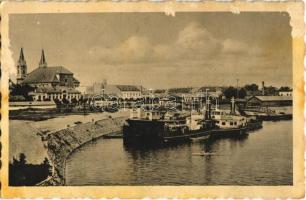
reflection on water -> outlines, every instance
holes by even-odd
[[[66,165],[66,184],[69,185],[292,185],[292,121],[282,121],[280,122],[264,122],[263,129],[250,133],[248,137],[240,138],[232,138],[211,140],[203,142],[187,143],[168,146],[143,147],[125,147],[121,139],[115,139],[111,140],[101,139],[83,146],[68,158]],[[211,155],[201,156],[197,154],[202,151],[211,152]]]

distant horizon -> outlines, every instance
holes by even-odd
[[[214,85],[227,87],[231,86],[235,87],[239,78],[239,86],[254,83],[260,86],[263,80],[266,86],[280,87],[285,86],[292,88],[292,46],[290,18],[287,12],[246,12],[235,14],[227,12],[213,13],[208,12],[182,13],[178,12],[175,17],[167,16],[163,13],[98,13],[58,14],[14,14],[10,16],[9,33],[12,55],[12,63],[16,66],[19,56],[20,48],[23,47],[29,73],[38,67],[41,50],[44,49],[48,66],[63,66],[73,72],[76,78],[81,82],[81,86],[89,86],[96,82],[102,82],[104,78],[111,84],[141,85],[147,88],[162,89],[181,87],[200,87]],[[11,73],[11,78],[15,81],[15,75]]]

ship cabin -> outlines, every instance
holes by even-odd
[[[230,111],[228,110],[222,110],[216,109],[218,110],[212,110],[211,113],[211,118],[214,120],[219,120],[223,117],[221,116],[225,116],[230,115]]]
[[[220,128],[224,129],[233,128],[239,128],[247,126],[247,118],[242,116],[230,115],[221,116],[219,119],[215,120],[215,125]]]
[[[152,120],[150,121],[155,120],[160,120],[162,115],[160,111],[154,110],[146,110],[142,108],[135,108],[137,109],[132,109],[130,113],[130,119],[137,119]]]
[[[165,113],[163,117],[164,121],[185,121],[187,116],[187,114],[182,112],[170,111],[169,111]]]
[[[190,131],[191,130],[201,130],[199,129],[203,128],[204,115],[200,113],[196,113],[198,112],[194,113],[190,113],[192,114],[190,116],[186,118],[186,123],[188,126]]]

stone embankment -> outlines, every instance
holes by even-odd
[[[43,186],[52,185],[65,185],[65,163],[67,158],[71,153],[84,144],[102,136],[106,134],[117,132],[121,131],[126,117],[120,117],[116,118],[110,118],[99,120],[99,121],[80,124],[61,130],[55,132],[51,132],[41,136],[48,153],[50,159],[51,159],[53,166],[53,170],[52,177],[50,177],[43,182],[39,184]]]

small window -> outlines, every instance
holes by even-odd
[[[222,125],[225,125],[227,123],[223,122],[222,121]]]
[[[237,122],[234,122],[234,125],[237,125]]]
[[[231,127],[233,124],[233,122],[230,122]]]

